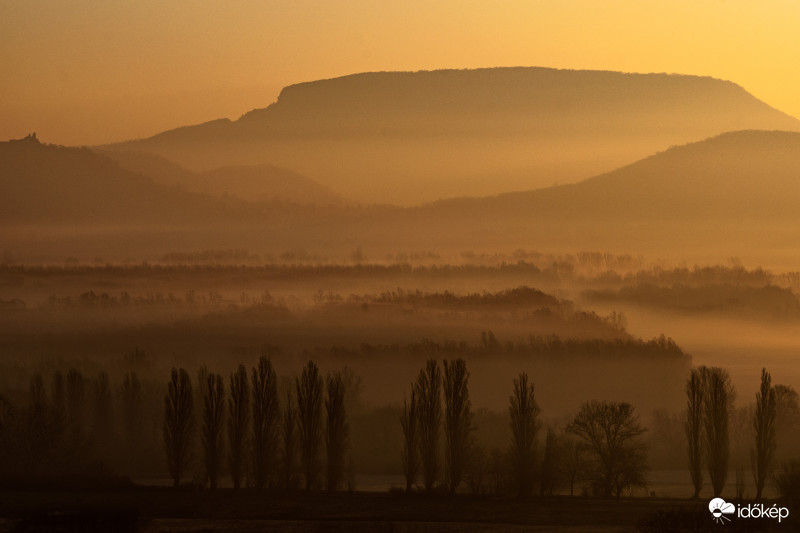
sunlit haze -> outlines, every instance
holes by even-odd
[[[799,116],[800,54],[796,25],[800,17],[800,3],[789,0],[754,2],[746,0],[569,1],[439,2],[405,1],[246,1],[225,3],[208,0],[163,2],[152,0],[125,2],[98,0],[4,0],[0,5],[0,139],[19,138],[34,130],[46,142],[71,145],[95,144],[149,136],[167,129],[224,117],[235,119],[245,112],[272,104],[281,88],[294,83],[367,71],[524,66],[706,75],[734,81],[765,102],[794,116]]]

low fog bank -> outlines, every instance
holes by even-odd
[[[538,447],[543,454],[548,432],[566,447],[571,437],[565,429],[586,401],[630,402],[645,429],[648,466],[657,471],[682,471],[675,492],[685,491],[685,387],[690,371],[704,365],[729,371],[735,398],[731,413],[733,454],[741,462],[749,452],[751,412],[762,366],[790,391],[800,383],[800,375],[792,363],[800,319],[796,294],[799,275],[730,264],[686,267],[636,256],[597,253],[549,254],[519,250],[511,254],[462,253],[459,264],[446,264],[436,254],[395,255],[373,264],[354,253],[350,264],[328,263],[300,252],[264,265],[264,258],[245,251],[166,254],[160,264],[24,266],[9,260],[0,269],[0,393],[18,423],[39,403],[52,406],[61,401],[56,375],[81,380],[81,449],[63,440],[71,458],[65,469],[95,475],[116,473],[163,484],[166,475],[163,446],[164,397],[172,367],[185,368],[196,387],[207,373],[220,373],[227,391],[230,376],[242,363],[249,373],[263,354],[273,364],[282,403],[309,361],[315,362],[323,376],[340,371],[346,378],[353,475],[398,477],[402,472],[403,434],[399,418],[422,368],[432,359],[442,362],[463,359],[470,374],[468,386],[474,413],[474,443],[481,457],[475,464],[500,465],[511,440],[509,398],[522,371],[530,377],[541,414]],[[141,393],[138,449],[126,449],[125,383],[135,372]],[[792,460],[798,433],[791,403],[778,445],[779,461]],[[57,472],[55,458],[41,455],[41,464]],[[196,464],[187,476],[202,476],[202,468]],[[46,427],[62,436],[64,426]],[[563,479],[557,491],[568,492]]]

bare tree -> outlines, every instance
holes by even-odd
[[[727,479],[730,449],[729,432],[729,420],[735,396],[728,372],[718,367],[700,367],[703,378],[705,391],[704,414],[704,431],[706,443],[707,463],[710,479],[712,484],[714,497],[720,496]]]
[[[767,479],[771,476],[776,445],[776,428],[777,406],[775,391],[772,385],[771,376],[763,367],[761,377],[761,386],[756,395],[756,406],[753,421],[755,433],[755,449],[753,455],[753,465],[756,488],[756,498],[760,499]]]
[[[733,408],[730,415],[731,453],[730,458],[733,464],[735,477],[735,492],[737,499],[743,498],[746,486],[746,466],[749,458],[752,466],[752,444],[756,438],[753,429],[753,422],[755,414],[755,403],[742,406]]]
[[[7,398],[0,393],[0,438],[6,435],[4,434],[9,428],[14,416],[14,409],[11,403],[7,399]]]
[[[293,401],[291,392],[287,392],[287,399],[283,414],[283,448],[282,453],[283,485],[286,490],[288,490],[296,488],[297,454],[297,435],[296,431],[298,422],[297,410]]]
[[[477,445],[472,444],[469,449],[468,459],[465,465],[465,479],[469,487],[472,494],[481,495],[486,493],[486,482],[488,477],[489,467],[489,455],[485,446]]]
[[[51,438],[48,403],[43,378],[40,373],[36,373],[30,378],[29,393],[29,403],[23,453],[26,459],[24,463],[28,472],[38,472],[42,470],[47,450],[54,443],[48,442]]]
[[[689,469],[694,489],[693,498],[698,498],[703,485],[703,433],[704,391],[703,378],[700,370],[692,369],[686,385],[687,405],[686,425],[685,425],[688,448]]]
[[[305,483],[306,491],[319,486],[318,482],[320,467],[320,456],[322,436],[322,424],[321,420],[322,410],[323,382],[316,364],[312,361],[308,361],[296,383],[296,389],[298,409],[298,422],[301,462],[305,477]]]
[[[582,439],[588,446],[594,457],[594,479],[596,491],[602,495],[620,497],[625,487],[635,485],[643,485],[646,469],[644,451],[644,446],[639,438],[645,431],[631,405],[627,403],[590,401],[583,404],[571,423],[567,426],[567,430]]]
[[[250,394],[246,367],[240,364],[236,372],[230,376],[230,396],[228,400],[228,439],[230,451],[229,460],[229,467],[233,483],[235,489],[239,489],[245,469],[245,465],[248,449],[248,437],[250,410]]]
[[[129,446],[136,448],[141,436],[142,424],[141,399],[141,384],[136,372],[132,371],[125,374],[120,392],[124,430],[126,440]]]
[[[194,404],[198,409],[200,418],[202,419],[202,412],[206,397],[207,391],[206,383],[209,373],[206,365],[202,365],[198,368],[197,375],[197,386],[194,390]],[[197,463],[192,481],[194,485],[205,486],[208,482],[208,475],[206,471],[205,466],[202,461]],[[202,438],[194,443],[196,448],[192,451],[192,455],[204,456],[204,451],[202,445]]]
[[[348,443],[348,427],[345,409],[345,387],[341,372],[327,376],[326,382],[327,396],[325,400],[326,420],[326,440],[327,472],[326,487],[328,492],[335,492],[342,481],[345,465],[345,454]]]
[[[402,456],[403,470],[406,481],[406,493],[411,492],[413,486],[416,482],[417,475],[419,467],[418,432],[418,411],[416,389],[412,383],[410,404],[404,399],[403,411],[400,419],[404,437],[403,458]]]
[[[454,493],[461,481],[470,443],[470,434],[472,430],[472,418],[468,387],[469,374],[464,360],[460,358],[452,362],[444,361],[444,380],[443,384],[445,403],[445,443],[446,475],[449,492]]]
[[[346,393],[345,396],[345,410],[349,417],[361,412],[363,408],[363,404],[362,395],[364,387],[362,378],[353,371],[349,366],[344,366],[341,371],[341,375]]]
[[[53,413],[57,420],[62,424],[66,423],[67,410],[66,401],[66,389],[64,376],[61,371],[56,371],[53,376],[52,395],[52,399]]]
[[[111,443],[113,439],[113,427],[112,396],[109,378],[107,372],[100,372],[97,377],[93,382],[94,402],[93,414],[94,418],[93,425],[93,436],[94,444],[101,450],[105,452],[112,449]]]
[[[193,399],[191,381],[188,373],[183,368],[179,370],[173,367],[165,401],[164,438],[169,472],[173,479],[174,486],[179,486],[181,478],[191,459],[191,444],[193,428]]]
[[[66,388],[67,423],[72,439],[77,441],[83,438],[84,417],[85,381],[80,371],[70,368],[67,373]]]
[[[560,469],[569,485],[570,492],[570,496],[574,496],[576,483],[584,478],[587,470],[586,445],[578,441],[573,437],[563,435],[561,440]]]
[[[555,432],[552,427],[548,427],[546,432],[544,452],[543,455],[540,479],[540,494],[543,496],[552,496],[554,492],[558,487],[560,479],[560,472],[558,466],[560,462],[560,449],[559,440]]]
[[[777,445],[775,455],[777,460],[789,460],[794,457],[794,453],[800,446],[800,433],[798,429],[800,425],[800,395],[790,386],[778,384],[773,386],[776,399],[776,437]]]
[[[202,442],[204,451],[206,471],[210,488],[217,489],[220,466],[222,460],[224,447],[223,430],[225,419],[225,404],[223,380],[221,375],[210,373],[207,377],[206,385],[207,390],[204,396]]]
[[[419,409],[418,427],[420,436],[420,455],[423,472],[423,478],[426,491],[431,491],[436,483],[439,472],[438,465],[438,450],[439,428],[441,421],[441,374],[436,360],[432,359],[427,362],[426,368],[420,371],[416,385],[416,391]]]
[[[257,368],[252,368],[253,424],[253,470],[255,486],[258,490],[266,487],[270,481],[270,477],[275,477],[274,467],[278,441],[279,415],[279,406],[277,392],[277,377],[270,361],[266,356],[260,356]]]
[[[530,494],[533,483],[535,464],[535,457],[536,439],[540,424],[538,420],[540,409],[534,398],[534,384],[530,382],[526,373],[522,372],[517,379],[514,379],[514,394],[509,397],[509,406],[510,422],[512,433],[511,456],[513,473],[518,496],[526,496]]]

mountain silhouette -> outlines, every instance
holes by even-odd
[[[122,169],[115,161],[85,148],[76,148],[42,144],[33,135],[21,140],[0,142],[0,219],[4,224],[67,225],[113,224],[128,227],[179,223],[185,224],[214,219],[237,219],[236,211],[222,202],[209,197],[158,184],[142,174]]]
[[[529,243],[575,249],[611,249],[659,253],[667,248],[677,252],[722,250],[732,255],[768,249],[792,249],[800,213],[800,133],[749,130],[723,134],[706,140],[672,148],[616,170],[578,183],[487,197],[444,200],[418,208],[414,213],[421,225],[434,224],[440,227],[458,227],[459,231],[450,233],[451,244],[468,244],[460,235],[480,235],[488,242],[502,242],[508,246]]]
[[[698,222],[730,219],[764,220],[773,221],[797,218],[800,214],[796,207],[800,201],[800,133],[791,132],[747,130],[727,133],[702,141],[672,148],[608,173],[573,184],[530,191],[508,193],[492,197],[451,199],[432,203],[421,209],[436,212],[480,211],[488,217],[495,218],[529,211],[532,217],[565,220],[587,220],[595,222],[618,220],[689,220]]]
[[[175,186],[191,191],[222,197],[228,197],[250,202],[261,202],[278,201],[300,204],[323,205],[343,205],[346,201],[329,189],[304,176],[290,170],[270,165],[240,166],[230,166],[202,172],[193,172],[161,156],[140,152],[108,150],[99,152],[120,163],[122,168],[143,174],[164,185]]]
[[[176,249],[246,249],[281,253],[287,250],[306,250],[328,257],[340,257],[360,246],[371,258],[404,251],[436,250],[441,255],[487,250],[542,249],[570,251],[591,250],[638,253],[657,257],[672,254],[676,257],[787,257],[795,247],[800,215],[800,133],[750,130],[732,132],[667,150],[618,169],[575,184],[483,197],[454,198],[409,208],[376,205],[367,207],[307,206],[280,203],[256,204],[227,202],[154,183],[149,177],[123,169],[110,159],[86,149],[55,147],[29,140],[0,143],[1,188],[3,229],[29,225],[58,227],[61,236],[49,246],[65,244],[65,228],[93,225],[117,232],[127,255],[137,256],[137,246],[124,237],[126,231],[152,225],[144,249],[160,255]],[[6,237],[9,248],[45,246],[44,241],[30,241],[24,232],[17,242]],[[72,248],[91,245],[95,237],[83,235],[69,242]],[[185,228],[179,236],[171,230],[175,227]]]
[[[236,121],[222,120],[172,130],[149,138],[106,147],[159,154],[194,170],[208,170],[224,165],[272,164],[294,170],[359,201],[410,205],[463,194],[481,196],[579,181],[652,154],[669,146],[700,140],[726,132],[745,129],[800,130],[800,121],[766,105],[734,83],[706,77],[660,74],[521,68],[366,73],[287,86],[273,105],[247,113]]]

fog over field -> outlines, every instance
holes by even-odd
[[[64,491],[133,491],[131,509],[149,519],[212,519],[191,492],[230,495],[230,514],[215,519],[308,520],[301,507],[319,504],[320,522],[353,520],[353,509],[337,518],[323,498],[365,498],[363,520],[452,523],[454,511],[427,505],[468,505],[467,494],[518,525],[547,525],[505,506],[515,498],[561,505],[568,498],[636,506],[609,518],[603,505],[572,525],[590,529],[592,520],[644,531],[667,514],[677,523],[709,514],[702,508],[711,497],[787,503],[799,502],[800,386],[800,276],[797,235],[800,213],[800,121],[764,103],[731,81],[699,76],[537,68],[362,73],[287,86],[274,103],[229,119],[184,126],[147,138],[86,148],[48,144],[34,135],[0,142],[0,487],[13,503],[1,516],[25,525]],[[166,510],[148,496],[158,489],[173,508]],[[275,507],[258,508],[261,493]]]

